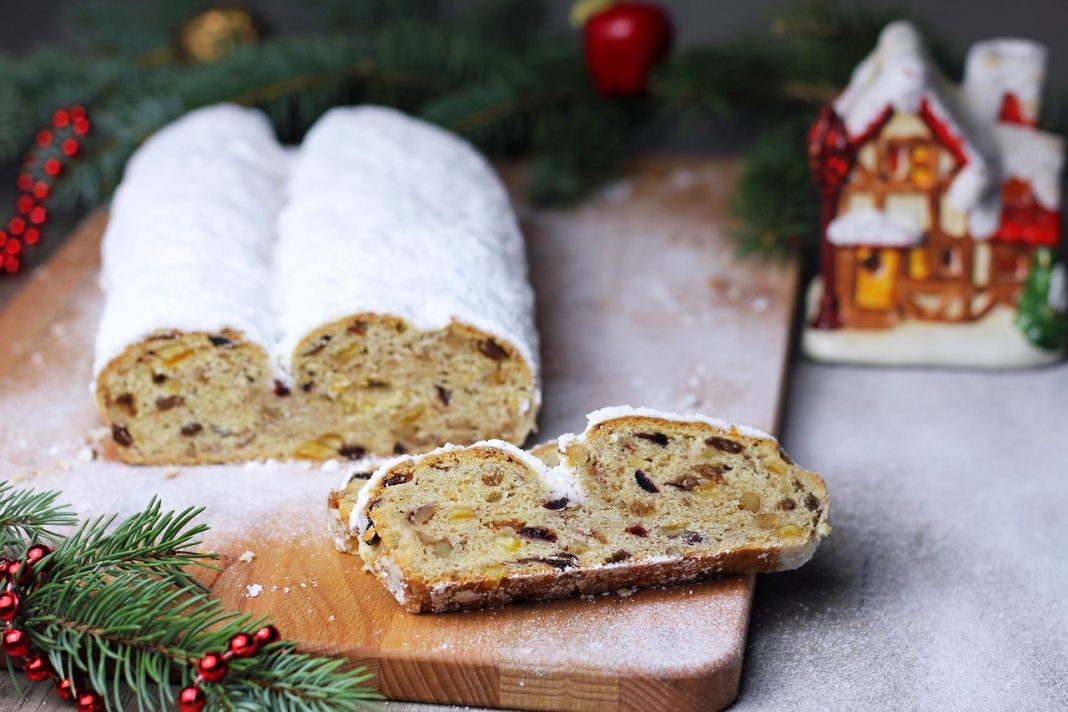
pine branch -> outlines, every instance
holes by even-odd
[[[189,568],[208,566],[215,556],[194,550],[206,527],[193,521],[203,510],[165,511],[154,497],[145,509],[116,524],[116,517],[101,517],[83,524],[69,536],[54,533],[47,527],[72,525],[76,521],[68,509],[54,505],[58,493],[15,489],[5,482],[0,485],[0,526],[10,545],[24,552],[30,543],[42,537],[57,543],[56,549],[32,565],[32,576],[14,585],[21,602],[14,624],[29,635],[31,648],[45,652],[52,666],[64,678],[85,681],[84,685],[102,695],[111,709],[122,709],[122,697],[130,691],[139,709],[163,709],[173,707],[178,687],[194,683],[197,661],[208,652],[223,652],[235,634],[256,630],[268,621],[225,609],[191,578]],[[202,683],[211,707],[240,710],[358,710],[379,696],[367,685],[372,676],[363,669],[344,670],[345,661],[293,652],[294,642],[284,641],[266,646],[251,657],[229,659],[229,671],[220,683]]]
[[[191,523],[203,512],[203,508],[188,508],[180,513],[163,511],[159,500],[153,497],[146,508],[115,526],[116,516],[102,517],[84,523],[61,544],[46,560],[52,576],[59,578],[78,578],[83,572],[130,571],[142,576],[155,576],[175,584],[197,588],[202,587],[187,569],[192,566],[215,568],[208,562],[218,559],[216,555],[195,551],[200,542],[198,537],[208,530],[208,525]]]
[[[125,571],[112,575],[100,572],[67,580],[49,581],[29,597],[20,623],[31,632],[32,645],[48,652],[53,666],[67,677],[86,679],[88,686],[106,697],[110,705],[119,710],[123,693],[131,691],[138,706],[168,708],[174,705],[174,686],[191,684],[195,675],[195,661],[208,651],[223,651],[232,636],[262,626],[266,621],[243,614],[225,612],[218,601],[201,592],[191,592],[164,578],[147,582],[141,572]],[[359,710],[366,701],[378,698],[365,684],[372,678],[365,670],[341,671],[343,660],[318,658],[290,651],[294,643],[284,642],[274,644],[252,658],[231,658],[229,672],[222,682],[204,686],[214,703],[231,709],[266,710]]]
[[[805,151],[807,130],[814,117],[802,115],[769,132],[748,155],[730,202],[731,215],[739,219],[739,225],[730,233],[739,255],[767,257],[781,259],[806,251],[814,251],[818,244],[818,219],[819,199],[809,171]]]
[[[77,521],[75,514],[67,505],[57,505],[56,501],[60,493],[56,491],[36,492],[32,490],[16,490],[10,482],[0,482],[0,546],[5,550],[11,547],[19,547],[23,548],[36,541],[59,542],[62,536],[56,529],[75,525]]]

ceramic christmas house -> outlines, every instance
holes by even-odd
[[[824,110],[810,132],[809,156],[822,197],[821,275],[810,291],[810,321],[803,340],[806,354],[821,360],[884,363],[1009,367],[1035,365],[1059,359],[1064,347],[1064,266],[1055,264],[1055,250],[1060,238],[1060,184],[1064,153],[1063,139],[1036,128],[1046,59],[1045,47],[1025,40],[998,39],[977,43],[968,53],[963,85],[949,84],[930,60],[917,29],[901,21],[885,27],[875,50],[855,69],[849,86]]]

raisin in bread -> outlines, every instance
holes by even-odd
[[[555,598],[690,581],[719,574],[770,572],[795,568],[809,559],[828,532],[828,496],[821,477],[794,464],[770,435],[701,417],[685,417],[641,409],[619,408],[595,412],[583,434],[562,437],[559,444],[560,465],[552,466],[504,442],[484,442],[465,448],[451,446],[417,457],[406,457],[387,462],[364,484],[350,515],[349,529],[336,539],[341,548],[359,555],[407,610],[435,612],[506,604],[514,600]]]
[[[123,461],[138,463],[210,463],[269,457],[321,459],[427,451],[445,442],[469,443],[491,437],[520,443],[534,427],[539,403],[537,343],[522,239],[506,193],[490,167],[470,146],[448,133],[388,109],[372,107],[332,110],[317,122],[294,157],[287,157],[261,112],[224,105],[194,111],[152,136],[133,156],[114,201],[103,247],[102,280],[106,301],[97,341],[95,394]]]

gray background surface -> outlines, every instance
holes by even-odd
[[[1068,559],[1064,505],[1068,497],[1068,369],[1065,365],[1024,373],[987,373],[819,366],[794,357],[782,434],[785,446],[800,462],[825,474],[832,495],[834,532],[809,565],[798,571],[759,578],[738,709],[940,709],[1068,709]],[[910,2],[897,3],[929,19],[960,47],[987,36],[1011,34],[1033,37],[1051,45],[1051,83],[1067,88],[1068,48],[1061,40],[1068,25],[1068,3],[1056,0],[1021,2]],[[739,3],[667,1],[683,40],[730,37],[761,28],[778,2],[759,0]],[[18,52],[59,32],[54,22],[58,0],[0,4],[0,49]],[[0,679],[1,710],[51,708],[49,693],[40,688],[29,698],[17,697],[5,677]],[[0,302],[22,282],[0,279]],[[280,15],[298,27],[299,10]],[[424,708],[392,703],[391,710]]]

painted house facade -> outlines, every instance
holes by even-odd
[[[999,304],[1014,306],[1026,279],[1035,248],[1056,245],[1060,238],[1060,178],[1064,153],[1063,139],[1036,129],[1046,56],[1043,46],[1020,40],[994,40],[974,45],[968,55],[963,86],[949,85],[929,60],[917,30],[908,23],[893,23],[885,29],[874,52],[855,70],[850,84],[822,114],[810,133],[809,157],[824,200],[821,251],[822,295],[814,327],[887,328],[909,318],[946,322],[978,321]]]

